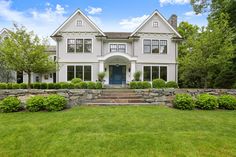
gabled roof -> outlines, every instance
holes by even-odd
[[[0,31],[0,35],[4,33],[4,32],[8,33],[9,30],[5,28],[4,28]]]
[[[156,10],[142,23],[141,24],[131,35],[132,36],[133,36],[148,22],[156,13],[164,22],[165,23],[169,26],[172,31],[173,29],[173,31],[179,38],[183,38],[182,37],[170,24],[164,17],[165,16],[163,16]]]
[[[88,17],[79,9],[77,9],[63,24],[58,28],[56,30],[51,36],[53,37],[54,36],[69,22],[74,16],[76,16],[77,13],[79,13],[87,20],[100,32],[104,37],[105,35],[101,29]]]

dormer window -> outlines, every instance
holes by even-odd
[[[76,23],[77,28],[78,27],[82,27],[83,22],[81,21],[83,20],[77,20]]]
[[[158,27],[158,22],[156,21],[153,22],[153,27],[156,28]]]

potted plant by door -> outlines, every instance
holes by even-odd
[[[105,72],[102,72],[98,73],[98,81],[102,83],[102,87],[103,86],[105,81],[104,78],[106,74]]]

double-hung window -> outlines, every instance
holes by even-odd
[[[92,39],[67,39],[67,52],[70,53],[91,53],[92,51]]]
[[[110,52],[124,52],[125,54],[126,50],[126,44],[110,44]]]
[[[167,81],[167,67],[165,66],[144,66],[143,71],[144,69],[143,75],[144,73],[143,78],[143,80],[146,81],[153,81],[155,79],[162,79],[166,81]]]
[[[92,79],[92,69],[90,65],[79,65],[73,66],[75,65],[70,65],[68,66],[67,67],[67,81],[70,81],[74,78],[79,78],[83,80],[84,81],[91,81]]]
[[[144,39],[143,42],[143,50],[144,54],[167,54],[167,40],[163,40],[149,39]]]

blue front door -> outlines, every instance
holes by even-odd
[[[110,65],[109,68],[109,83],[112,84],[124,84],[126,81],[126,66],[122,65]]]

